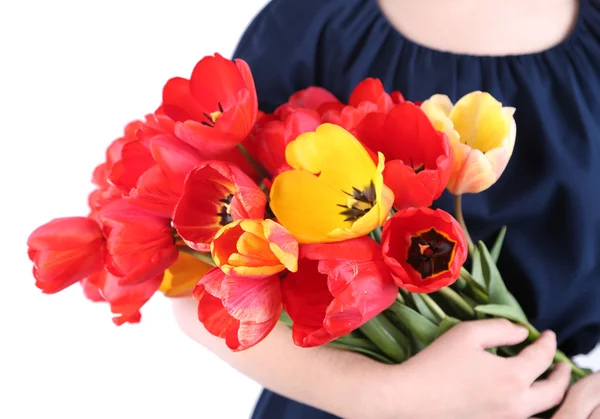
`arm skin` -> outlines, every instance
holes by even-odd
[[[381,402],[384,395],[378,391],[389,368],[362,355],[329,347],[301,348],[293,344],[290,331],[284,324],[278,324],[272,332],[257,346],[241,352],[233,352],[224,345],[224,340],[210,335],[196,317],[196,302],[191,298],[177,298],[172,300],[175,318],[181,329],[192,339],[204,346],[240,372],[268,388],[284,396],[345,418],[368,418],[367,414],[374,418],[378,416],[375,408],[361,411],[377,400]]]

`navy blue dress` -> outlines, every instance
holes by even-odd
[[[253,72],[262,111],[270,111],[287,100],[291,93],[311,85],[322,86],[346,101],[352,89],[366,77],[379,77],[388,91],[399,90],[410,101],[421,101],[436,93],[447,94],[453,101],[474,90],[488,91],[505,105],[516,107],[517,139],[513,157],[499,182],[484,193],[464,196],[465,215],[474,239],[490,240],[504,224],[509,228],[499,266],[508,287],[515,294],[536,327],[556,330],[561,348],[571,355],[588,352],[600,341],[600,0],[581,0],[578,20],[571,35],[559,45],[539,53],[499,57],[452,54],[424,47],[405,38],[390,25],[374,0],[274,0],[251,22],[234,55],[247,61]],[[332,418],[332,416],[266,391],[258,402],[253,418],[310,419]],[[451,197],[443,195],[438,205],[451,210]]]

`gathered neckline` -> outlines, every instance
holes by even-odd
[[[516,54],[500,54],[496,55],[492,54],[476,54],[462,53],[447,51],[434,47],[430,47],[415,41],[403,35],[389,19],[380,6],[378,0],[368,0],[372,7],[374,8],[378,18],[398,37],[404,42],[410,45],[417,50],[428,54],[448,57],[460,60],[522,60],[542,58],[547,55],[569,50],[579,41],[584,28],[585,21],[584,16],[584,12],[586,0],[579,0],[577,15],[574,23],[570,32],[562,41],[550,47],[540,51],[528,53]]]

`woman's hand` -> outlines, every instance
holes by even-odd
[[[562,406],[559,410],[553,417],[553,419],[600,419],[600,371],[594,374],[585,378],[578,382],[569,390]]]
[[[502,358],[485,351],[486,348],[516,344],[524,341],[527,336],[526,330],[503,319],[493,319],[461,323],[448,332],[423,351],[393,371],[389,383],[396,385],[385,390],[386,397],[393,397],[406,408],[401,416],[396,411],[384,417],[404,417],[414,419],[444,418],[449,419],[466,419],[495,418],[525,419],[556,406],[562,401],[569,384],[570,370],[568,364],[559,364],[547,379],[533,382],[550,367],[556,348],[555,333],[545,332],[539,340],[525,348],[520,354],[512,358]],[[591,393],[597,396],[582,408],[589,414],[597,404],[600,376],[593,381],[581,384],[574,394],[574,409],[582,409],[577,399]],[[585,416],[574,416],[569,413],[560,419],[579,419]]]

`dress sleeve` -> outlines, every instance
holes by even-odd
[[[257,91],[260,109],[266,112],[271,112],[278,106],[287,101],[290,95],[299,90],[312,85],[319,85],[319,74],[322,65],[320,61],[324,55],[323,50],[325,46],[324,35],[326,31],[331,1],[325,0],[271,0],[252,21],[241,38],[234,53],[234,58],[241,58],[248,63],[253,75]]]

